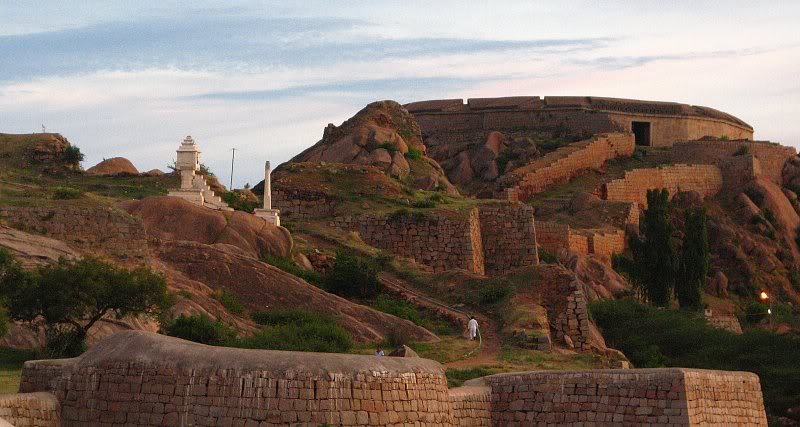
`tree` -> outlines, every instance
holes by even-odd
[[[56,342],[69,355],[81,348],[89,330],[103,317],[109,315],[119,318],[129,315],[145,315],[156,316],[169,304],[164,277],[142,266],[130,271],[94,258],[85,258],[79,261],[60,260],[55,264],[39,268],[35,273],[20,270],[0,282],[0,294],[5,298],[10,319],[29,322],[42,318],[48,333],[48,347]]]
[[[84,154],[80,150],[78,146],[70,145],[65,148],[64,154],[64,159],[68,164],[78,166],[85,158]]]
[[[673,234],[674,230],[669,220],[671,205],[669,199],[669,192],[665,189],[647,190],[647,197],[648,207],[644,212],[640,225],[640,236],[631,238],[630,244],[633,255],[634,269],[634,274],[641,285],[645,299],[654,305],[664,307],[668,305],[674,287],[677,262],[673,240]]]
[[[343,250],[338,250],[336,256],[333,267],[327,273],[324,280],[324,288],[330,292],[343,296],[350,297],[368,297],[377,295],[379,291],[380,285],[377,276],[379,269],[377,263],[370,259],[362,259],[347,251]]]
[[[702,308],[702,290],[706,287],[710,261],[706,219],[707,219],[705,208],[695,208],[685,211],[685,233],[679,265],[678,276],[675,285],[675,294],[680,306],[689,309],[698,310]]]

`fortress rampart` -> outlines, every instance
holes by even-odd
[[[117,333],[76,359],[26,362],[22,376],[21,392],[50,392],[57,398],[62,426],[92,425],[101,426],[125,425],[138,426],[301,425],[445,426],[529,425],[535,423],[568,424],[583,422],[606,424],[739,425],[767,425],[758,377],[750,373],[675,369],[544,371],[494,375],[470,381],[464,387],[448,390],[442,365],[428,359],[238,349],[207,346],[151,333],[128,331]]]
[[[646,208],[647,202],[647,190],[666,188],[672,198],[679,191],[696,191],[703,197],[710,197],[716,195],[722,189],[723,177],[719,168],[713,165],[699,164],[688,165],[684,164],[678,164],[662,167],[637,169],[626,172],[624,178],[611,181],[605,184],[603,190],[605,200],[610,200],[634,202]]]
[[[671,154],[674,162],[681,163],[710,164],[717,165],[722,169],[725,180],[735,186],[743,181],[748,181],[758,175],[764,175],[777,184],[782,184],[782,170],[786,161],[797,154],[795,148],[767,142],[738,141],[680,141],[675,144]],[[753,161],[749,159],[750,155],[755,158],[757,166],[753,166]]]
[[[575,230],[568,225],[549,221],[536,221],[536,237],[538,245],[549,252],[556,255],[563,250],[568,250],[580,254],[594,254],[602,260],[609,262],[613,254],[625,252],[625,232],[621,230],[599,230],[585,229]]]
[[[597,97],[552,97],[524,96],[518,97],[468,99],[466,103],[460,99],[436,100],[416,102],[405,105],[406,109],[417,118],[427,145],[445,144],[464,144],[485,140],[487,132],[496,131],[512,133],[522,130],[547,132],[567,136],[586,138],[595,134],[611,132],[629,132],[637,134],[637,144],[661,147],[672,146],[675,141],[699,139],[706,136],[722,137],[726,136],[732,139],[753,139],[753,127],[731,115],[711,108],[670,102],[663,102]]]

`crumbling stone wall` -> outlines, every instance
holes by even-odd
[[[468,99],[466,103],[460,99],[435,100],[410,103],[405,106],[417,119],[426,142],[430,146],[441,144],[466,144],[484,139],[489,131],[513,132],[522,129],[530,131],[549,132],[553,134],[584,137],[607,132],[631,132],[633,121],[650,122],[651,146],[670,147],[675,141],[701,138],[707,136],[752,139],[753,128],[732,115],[706,107],[675,103],[594,97],[518,97]]]
[[[492,420],[494,425],[519,426],[543,423],[563,425],[567,424],[590,423],[605,425],[674,425],[679,426],[702,425],[751,425],[766,426],[767,422],[758,377],[751,373],[668,368],[664,369],[606,370],[561,372],[543,371],[493,375],[469,382],[470,385],[484,384],[492,388]]]
[[[796,154],[796,148],[784,146],[767,142],[757,142],[737,140],[727,141],[704,141],[684,141],[676,143],[672,151],[672,157],[674,162],[717,165],[722,168],[737,157],[748,155],[754,156],[758,161],[760,168],[759,175],[763,174],[777,184],[782,184],[781,175],[784,163]],[[733,164],[729,171],[734,172],[738,170]],[[742,155],[736,156],[737,152],[742,153],[743,149],[747,151]],[[750,170],[745,172],[753,173],[751,165]],[[736,185],[735,181],[730,185]],[[748,161],[744,159],[740,161]]]
[[[272,190],[272,198],[273,208],[280,210],[281,216],[287,219],[304,220],[323,218],[334,216],[336,206],[338,201],[326,194],[322,192],[294,189],[278,189],[276,188]]]
[[[454,427],[468,427],[491,426],[491,388],[483,386],[466,386],[449,390],[449,394]]]
[[[695,191],[704,197],[715,196],[722,188],[722,174],[719,168],[713,165],[697,164],[690,165],[684,164],[677,164],[663,167],[637,169],[626,172],[624,178],[614,180],[604,184],[603,193],[605,199],[634,202],[646,208],[647,202],[646,194],[648,190],[666,188],[669,192],[671,197],[680,191]]]
[[[484,263],[480,229],[479,209],[474,208],[463,212],[437,210],[435,214],[407,212],[400,212],[387,216],[362,215],[358,216],[336,217],[330,225],[340,229],[357,231],[364,242],[397,255],[413,259],[430,270],[436,272],[459,268],[482,274],[484,273]]]
[[[572,229],[569,225],[546,221],[536,221],[535,225],[537,244],[542,248],[555,255],[564,250],[568,250],[583,255],[594,254],[604,261],[608,261],[614,253],[623,253],[626,246],[626,236],[623,230]],[[638,214],[635,219],[638,223]]]
[[[510,200],[528,200],[534,195],[542,192],[554,184],[568,181],[583,171],[600,168],[608,160],[623,156],[630,156],[633,152],[635,147],[633,135],[628,133],[613,133],[598,135],[589,140],[576,143],[563,147],[527,165],[513,171],[510,176],[503,179],[499,184],[504,188],[498,196]]]
[[[617,230],[613,231],[594,231],[589,234],[589,241],[590,253],[594,254],[604,261],[609,262],[613,254],[622,253],[624,252],[626,245],[626,233],[622,230]]]
[[[111,208],[44,207],[0,207],[0,217],[11,226],[25,231],[39,233],[65,242],[85,252],[101,254],[123,259],[143,259],[148,255],[147,238],[144,228],[139,220],[123,211]]]
[[[61,424],[59,415],[60,411],[58,401],[54,395],[46,392],[39,392],[35,393],[20,393],[16,394],[0,395],[0,420],[4,420],[16,427],[59,427]]]
[[[538,259],[533,207],[519,203],[504,205],[483,205],[479,206],[480,220],[480,231],[485,265],[484,269],[487,274],[502,274],[519,267],[538,264]]]

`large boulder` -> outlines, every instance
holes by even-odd
[[[96,165],[86,170],[86,173],[90,175],[105,176],[130,175],[137,175],[140,173],[136,168],[128,159],[120,157],[115,157],[113,158],[105,159]]]
[[[322,140],[293,158],[290,162],[319,162],[369,165],[377,167],[394,178],[403,179],[409,178],[410,183],[422,189],[439,189],[452,194],[457,194],[455,189],[446,178],[442,169],[425,155],[426,148],[422,141],[419,126],[415,118],[397,102],[388,100],[371,103],[338,127],[330,124],[325,128]],[[429,166],[431,161],[436,166]]]
[[[5,248],[11,252],[21,263],[26,268],[30,268],[55,262],[62,258],[72,260],[80,258],[80,254],[64,242],[43,236],[29,233],[6,227],[0,225],[0,247]]]
[[[123,203],[121,207],[131,214],[141,219],[146,231],[149,236],[164,240],[184,240],[207,244],[226,244],[234,246],[251,257],[258,258],[268,255],[289,257],[293,244],[290,232],[284,228],[269,224],[254,215],[240,211],[226,212],[208,209],[179,198],[167,196],[158,196]]]

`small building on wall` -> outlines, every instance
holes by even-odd
[[[405,106],[415,117],[419,123],[426,145],[433,146],[440,144],[464,144],[485,139],[485,135],[491,131],[499,131],[510,134],[530,132],[545,132],[555,137],[576,138],[586,138],[593,135],[610,132],[629,132],[635,134],[636,144],[641,146],[670,147],[677,141],[701,139],[705,137],[752,140],[753,128],[743,121],[731,115],[711,108],[678,103],[634,100],[614,98],[572,97],[517,97],[468,99],[466,103],[460,99],[424,101],[411,103]]]

